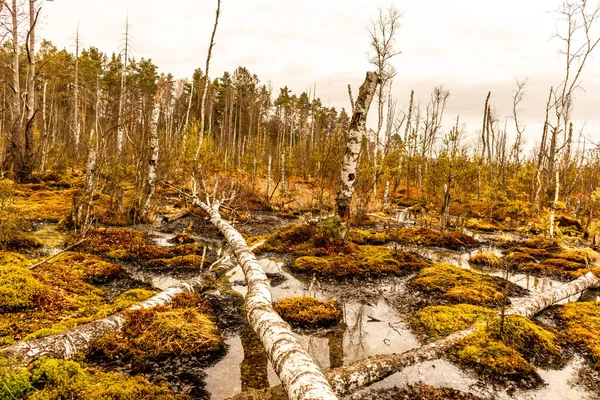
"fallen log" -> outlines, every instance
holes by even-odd
[[[210,221],[223,234],[242,268],[248,286],[248,290],[245,300],[246,313],[249,324],[256,333],[262,344],[290,400],[328,400],[337,398],[321,371],[295,337],[289,326],[273,309],[269,281],[253,253],[239,232],[230,224],[222,218],[219,212],[220,202],[214,200],[213,204],[202,202],[194,192],[193,198],[195,205],[203,209],[210,216]]]
[[[435,360],[441,358],[447,350],[454,346],[471,334],[477,331],[477,327],[454,333],[444,338],[417,348],[398,354],[375,355],[355,362],[347,366],[334,369],[326,373],[325,376],[335,393],[341,397],[349,394],[358,389],[375,383],[405,368],[422,362]],[[600,287],[600,281],[592,272],[588,273],[577,279],[559,287],[527,298],[505,311],[505,315],[518,315],[526,317],[531,317],[550,306],[591,288]],[[260,394],[266,399],[277,398],[270,393],[276,393],[278,389],[274,387]],[[243,393],[230,399],[233,400],[248,400],[253,398],[254,394],[247,394]]]
[[[71,329],[57,334],[26,342],[22,341],[7,347],[0,349],[0,357],[10,358],[15,361],[15,367],[27,365],[41,357],[46,356],[64,359],[70,359],[78,353],[87,351],[94,341],[109,333],[115,333],[121,331],[126,320],[125,316],[127,312],[140,309],[148,309],[169,304],[176,295],[183,293],[191,293],[205,290],[213,284],[222,276],[238,264],[234,256],[227,256],[209,270],[185,282],[181,282],[159,293],[147,300],[134,305],[123,311]],[[260,246],[262,242],[255,245]]]

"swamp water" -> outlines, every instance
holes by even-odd
[[[396,309],[390,305],[389,299],[406,296],[408,278],[388,278],[371,284],[335,285],[316,282],[303,282],[286,271],[282,261],[262,258],[260,262],[266,273],[278,277],[272,288],[273,302],[286,297],[311,295],[323,299],[337,298],[344,311],[344,322],[340,328],[318,333],[296,333],[298,340],[323,371],[351,363],[372,355],[403,352],[421,345]],[[589,400],[598,399],[595,394],[575,385],[578,374],[585,360],[576,355],[562,370],[537,370],[547,384],[539,389],[531,391],[517,391],[509,395],[503,390],[484,384],[472,374],[461,370],[453,364],[443,359],[417,364],[376,383],[370,388],[385,388],[420,383],[441,387],[448,387],[493,399],[556,400],[578,399]],[[254,335],[243,330],[229,334],[226,339],[228,350],[224,356],[205,370],[205,388],[213,400],[225,399],[249,388],[263,388],[279,384],[279,380]],[[499,248],[484,246],[476,250],[468,252],[455,252],[442,249],[404,248],[414,251],[436,262],[445,262],[463,268],[470,268],[468,260],[472,254],[481,251],[490,251],[500,256]],[[513,282],[536,293],[562,285],[560,281],[514,273],[509,279]],[[130,266],[129,270],[131,277],[151,284],[158,289],[163,290],[179,282],[178,278],[165,274],[146,272]],[[51,254],[57,253],[66,238],[50,224],[34,233],[44,244],[44,250]],[[239,267],[228,274],[233,289],[245,296],[246,288],[242,271]],[[170,246],[173,235],[152,231],[157,245]],[[600,300],[600,290],[589,290],[580,297],[583,301]],[[501,277],[502,271],[485,271]],[[212,248],[218,254],[220,249]]]

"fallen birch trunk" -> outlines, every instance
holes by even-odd
[[[337,399],[322,372],[302,347],[293,334],[288,324],[273,310],[269,281],[253,253],[239,232],[230,224],[222,218],[219,212],[220,204],[217,200],[212,205],[202,202],[194,193],[194,203],[201,208],[209,215],[211,223],[219,229],[226,239],[245,274],[248,290],[245,300],[245,304],[248,322],[259,338],[290,400],[322,400]]]
[[[444,338],[417,348],[398,354],[375,355],[355,362],[349,365],[331,370],[325,376],[337,396],[345,396],[358,389],[375,383],[405,368],[422,362],[435,360],[441,358],[447,350],[454,346],[471,334],[477,331],[477,327],[454,333]],[[550,306],[588,289],[600,286],[600,281],[591,271],[587,274],[562,286],[527,298],[516,305],[506,310],[506,315],[518,315],[526,317],[531,317]],[[236,400],[251,399],[253,394],[241,394],[232,398]],[[263,393],[265,399],[271,398],[269,393]],[[276,392],[277,388],[270,388],[267,392]]]
[[[125,312],[141,309],[148,309],[169,304],[176,295],[183,293],[192,293],[203,290],[209,287],[228,271],[238,264],[233,256],[225,256],[220,263],[209,270],[192,279],[173,286],[140,303],[136,304],[121,312],[109,316],[68,330],[61,333],[30,341],[17,343],[0,350],[0,357],[12,358],[19,365],[27,365],[41,357],[46,356],[63,359],[70,359],[78,353],[87,351],[94,341],[109,333],[116,333],[121,331],[125,322]],[[260,246],[262,242],[255,245]]]

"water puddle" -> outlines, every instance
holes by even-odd
[[[406,295],[406,278],[390,278],[373,283],[347,284],[334,285],[315,281],[298,279],[288,272],[283,261],[275,259],[259,259],[260,264],[272,281],[272,297],[274,302],[286,297],[310,295],[322,299],[337,297],[344,311],[344,322],[336,329],[312,334],[306,333],[294,333],[298,340],[323,371],[342,366],[373,355],[403,352],[421,346],[395,307],[389,304],[388,299]],[[488,398],[533,400],[594,399],[593,394],[575,385],[578,372],[583,366],[584,361],[576,355],[568,365],[561,370],[538,370],[547,385],[535,391],[518,391],[510,395],[482,382],[470,373],[445,360],[436,360],[415,365],[391,376],[372,386],[382,388],[420,383],[443,387],[449,387]],[[227,355],[206,369],[206,388],[213,400],[225,399],[251,388],[258,389],[276,385],[280,383],[257,338],[247,326],[239,332],[229,335],[226,340],[228,347]],[[440,249],[404,248],[418,253],[436,262],[445,262],[464,268],[471,268],[467,260],[478,251],[489,251],[501,256],[501,249],[491,246],[485,246],[469,252],[457,252]],[[535,294],[559,285],[563,282],[521,274],[513,274],[508,279]],[[132,277],[145,281],[160,289],[165,289],[180,281],[172,276],[131,270]],[[228,276],[232,289],[244,295],[247,291],[243,271],[238,267],[231,271]],[[170,246],[174,235],[154,232],[157,245]],[[600,300],[600,290],[586,292],[580,299],[589,301]],[[489,275],[504,276],[504,271],[483,271]]]
[[[62,249],[62,247],[66,240],[67,236],[64,232],[57,230],[57,224],[44,224],[39,230],[32,232],[32,235],[38,239],[43,245],[42,252],[47,255],[53,255],[59,253]]]

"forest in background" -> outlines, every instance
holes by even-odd
[[[158,138],[157,180],[183,184],[200,167],[206,176],[233,176],[253,191],[259,201],[306,209],[332,207],[350,118],[346,110],[325,107],[313,90],[294,95],[286,86],[276,91],[242,66],[217,78],[207,78],[199,67],[189,81],[161,73],[151,60],[128,58],[128,36],[124,36],[124,52],[105,55],[93,47],[81,49],[77,43],[75,54],[60,50],[44,39],[33,47],[22,40],[33,37],[26,28],[17,33],[18,47],[7,31],[0,55],[2,70],[1,161],[5,175],[19,182],[37,182],[47,174],[84,169],[91,149],[97,154],[96,187],[108,192],[127,191],[123,213],[140,212],[149,158],[154,150],[149,132],[156,126]],[[504,119],[494,111],[494,94],[482,93],[482,129],[468,137],[458,115],[454,126],[441,126],[450,89],[434,87],[427,105],[413,104],[414,93],[407,93],[404,99],[393,99],[389,94],[395,73],[391,63],[395,50],[391,44],[385,61],[371,60],[386,76],[378,92],[378,123],[363,138],[356,207],[360,209],[382,209],[388,186],[389,203],[399,199],[406,206],[418,204],[417,210],[432,223],[449,210],[454,226],[473,216],[498,221],[536,222],[549,229],[542,220],[553,206],[558,175],[559,199],[555,207],[590,230],[595,215],[598,159],[597,146],[581,137],[582,127],[570,125],[580,81],[579,61],[582,67],[594,47],[577,47],[586,37],[576,30],[568,34],[572,43],[564,81],[550,89],[545,122],[543,132],[527,132],[529,140],[540,144],[530,152],[523,151],[523,127],[519,121],[520,103],[526,93],[526,80],[517,81],[513,94],[513,117]],[[382,10],[371,32],[373,38],[387,34],[384,24],[400,24],[398,11]],[[306,195],[294,194],[293,180],[305,181],[312,190]],[[580,19],[574,10],[563,10],[560,18]],[[265,184],[271,165],[269,194]],[[377,54],[377,43],[372,43],[371,54]],[[444,185],[449,188],[446,206]],[[273,199],[276,186],[281,195]],[[285,177],[292,181],[288,191]],[[201,119],[202,102],[206,109]],[[34,6],[35,16],[41,6]]]

